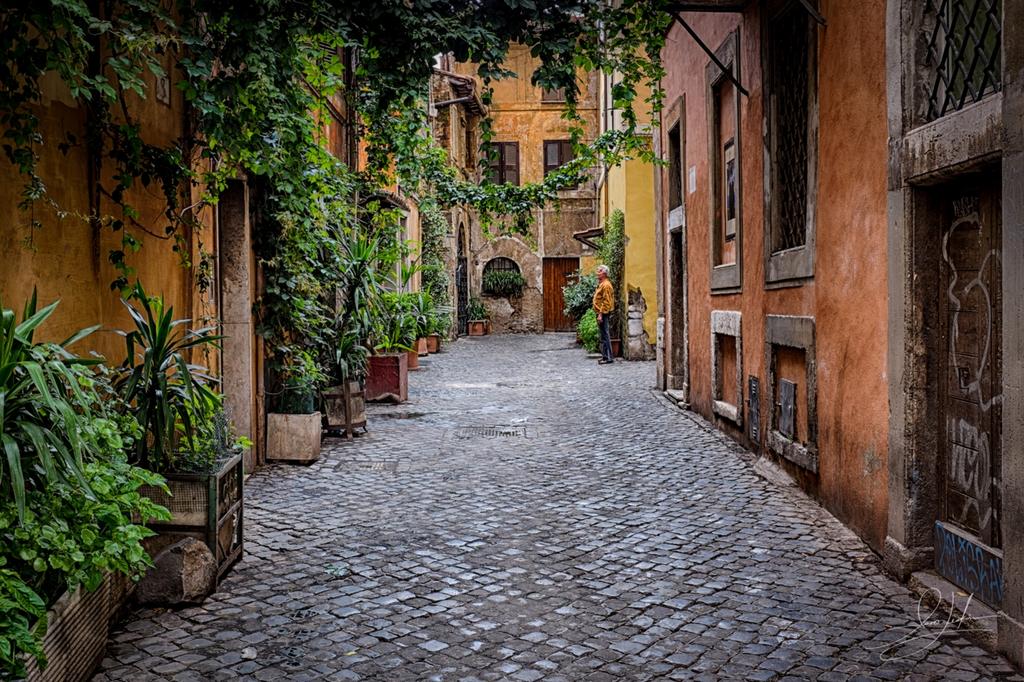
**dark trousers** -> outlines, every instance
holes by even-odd
[[[599,323],[601,346],[601,353],[604,360],[613,361],[612,347],[610,333],[610,314],[603,314]]]

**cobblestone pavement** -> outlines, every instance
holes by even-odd
[[[427,680],[910,679],[972,680],[1014,676],[1006,662],[933,625],[921,630],[916,601],[906,589],[882,575],[876,557],[842,525],[794,488],[767,482],[753,472],[751,459],[703,423],[676,410],[651,391],[653,364],[625,363],[599,367],[562,335],[462,339],[411,376],[410,403],[372,409],[370,434],[351,444],[331,440],[319,462],[309,467],[270,466],[250,478],[247,489],[246,556],[205,605],[177,611],[142,610],[115,631],[98,680],[317,679]]]

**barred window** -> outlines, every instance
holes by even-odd
[[[926,22],[932,22],[926,54],[927,65],[931,71],[931,81],[929,85],[927,120],[934,120],[1001,89],[1001,32],[1002,0],[926,0],[924,15]]]
[[[772,253],[806,245],[807,239],[808,177],[808,124],[811,18],[799,2],[792,2],[772,21],[769,48],[772,119],[772,193],[773,209]]]

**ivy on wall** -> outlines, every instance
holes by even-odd
[[[521,215],[556,199],[559,189],[578,184],[594,165],[651,155],[635,129],[637,107],[660,107],[660,55],[670,0],[624,0],[616,4],[587,0],[507,0],[496,4],[446,0],[283,3],[273,0],[11,0],[0,11],[0,117],[4,154],[25,178],[21,207],[48,206],[61,215],[79,216],[92,228],[119,233],[121,245],[107,255],[120,273],[112,286],[126,290],[135,274],[130,263],[142,230],[132,198],[140,189],[157,188],[163,194],[165,225],[157,235],[181,246],[188,238],[198,209],[215,203],[228,181],[243,171],[258,194],[254,244],[268,278],[260,303],[260,330],[267,340],[274,366],[285,373],[317,375],[315,358],[333,341],[323,325],[335,314],[331,291],[344,286],[346,243],[400,229],[396,220],[364,216],[358,200],[398,183],[407,193],[436,196],[439,207],[469,204],[483,216]],[[510,41],[527,45],[541,64],[530,77],[535,86],[564,89],[577,157],[539,183],[516,186],[466,182],[427,134],[426,103],[435,56],[442,52],[477,64],[487,104],[494,80],[512,75],[503,65]],[[579,94],[578,68],[618,74],[611,96],[626,125],[584,145],[576,106]],[[88,210],[57,205],[40,171],[40,155],[55,149],[65,152],[84,145],[91,161]],[[152,96],[148,83],[165,77],[187,102],[183,135],[170,143],[154,141],[134,102]],[[319,143],[321,122],[329,118],[328,99],[341,95],[365,144],[367,165],[357,173],[331,156]],[[44,138],[39,116],[45,76],[57,77],[86,114],[85,137]],[[641,82],[653,92],[649,102],[636,102]],[[485,120],[483,140],[490,139],[490,124]],[[529,219],[513,223],[524,230]]]

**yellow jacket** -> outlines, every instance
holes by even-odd
[[[599,285],[593,296],[593,308],[597,313],[606,314],[613,312],[615,306],[613,288],[610,280],[604,279]]]

